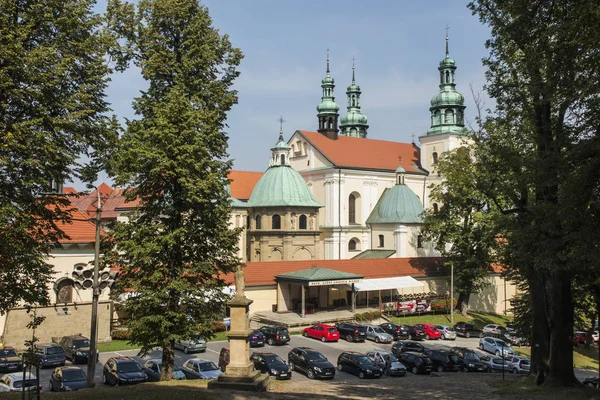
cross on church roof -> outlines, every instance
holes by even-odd
[[[283,125],[286,121],[283,117],[283,115],[282,115],[277,119],[277,122],[281,123],[280,124],[280,134],[283,134]]]

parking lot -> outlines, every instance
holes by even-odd
[[[391,344],[378,344],[368,340],[361,343],[354,343],[343,340],[336,342],[328,342],[324,343],[318,340],[304,337],[300,335],[292,335],[289,343],[285,345],[275,346],[264,345],[264,347],[252,348],[250,352],[261,351],[274,352],[287,362],[289,352],[292,348],[300,346],[310,347],[322,353],[335,366],[340,353],[344,351],[351,351],[366,352],[372,350],[391,351]],[[102,385],[102,367],[108,358],[116,356],[129,356],[135,358],[142,366],[147,359],[154,358],[161,358],[161,352],[156,350],[144,357],[138,357],[136,350],[122,350],[124,351],[100,353],[100,360],[96,368],[95,381],[97,385]],[[175,351],[176,363],[181,366],[189,358],[202,358],[210,360],[217,364],[220,350],[229,343],[226,341],[208,342],[207,352],[201,353],[185,354],[179,350]],[[454,346],[460,346],[477,349],[479,338],[472,338],[468,339],[460,337],[453,341],[438,340],[420,341],[425,347],[436,348],[448,348]],[[44,391],[49,390],[49,381],[53,368],[48,368],[40,371],[40,381]],[[345,372],[337,371],[335,381],[343,382],[358,381],[358,377]],[[306,376],[295,371],[291,380],[300,382],[309,380]],[[384,376],[379,379],[415,379],[414,374],[409,373],[404,377],[390,377]],[[428,379],[428,376],[419,376],[418,379]],[[86,372],[87,365],[79,365]],[[455,373],[448,372],[441,375]]]

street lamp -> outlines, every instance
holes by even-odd
[[[97,349],[97,332],[98,310],[98,303],[100,292],[100,288],[98,283],[99,279],[99,267],[100,245],[101,213],[102,212],[101,205],[100,191],[96,187],[97,195],[96,224],[95,247],[95,254],[93,280],[92,291],[92,304],[91,321],[90,344],[90,349],[88,355],[87,384],[90,388],[94,387],[94,382],[95,370],[97,359],[96,355]]]
[[[454,267],[452,263],[451,266],[451,277],[450,302],[450,319],[451,325],[454,325],[454,316],[453,318],[454,310],[454,303],[453,298],[454,288],[454,277],[453,279],[454,271]]]

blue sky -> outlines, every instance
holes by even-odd
[[[466,7],[467,1],[328,0],[206,0],[214,25],[220,32],[229,34],[233,45],[241,48],[245,56],[240,67],[241,74],[234,87],[239,91],[239,102],[228,115],[229,152],[236,170],[264,171],[268,167],[269,148],[277,141],[279,126],[277,120],[280,115],[285,117],[284,134],[286,140],[296,129],[317,130],[316,108],[321,96],[320,82],[325,73],[326,48],[330,48],[331,72],[336,84],[335,92],[336,102],[341,105],[340,116],[345,112],[345,91],[351,80],[352,57],[356,57],[356,80],[362,90],[361,104],[363,113],[369,117],[368,138],[408,142],[424,134],[429,127],[429,99],[438,92],[438,63],[444,56],[445,25],[449,25],[450,54],[457,62],[457,89],[465,96],[467,121],[473,121],[475,113],[469,85],[482,92],[485,81],[481,59],[486,56],[485,42],[490,32]],[[137,70],[132,69],[123,74],[114,74],[107,96],[116,116],[134,118],[130,102],[146,85]],[[490,107],[492,101],[486,100],[486,106]],[[105,6],[101,1],[98,10]]]

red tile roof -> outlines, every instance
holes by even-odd
[[[262,172],[243,171],[235,170],[231,170],[227,178],[231,180],[230,186],[231,196],[240,200],[248,200],[256,184],[263,174]]]
[[[68,237],[59,241],[59,242],[64,244],[71,243],[94,243],[95,241],[96,226],[88,217],[88,216],[76,209],[71,210],[71,223],[58,222],[57,227],[65,233]]]
[[[64,186],[62,192],[64,194],[76,194],[78,193],[76,189],[74,187]]]
[[[354,168],[395,171],[400,164],[399,157],[401,157],[403,168],[410,173],[425,173],[420,167],[420,149],[415,144],[342,136],[338,136],[337,140],[330,139],[316,132],[304,131],[297,131],[330,161],[336,166]]]

